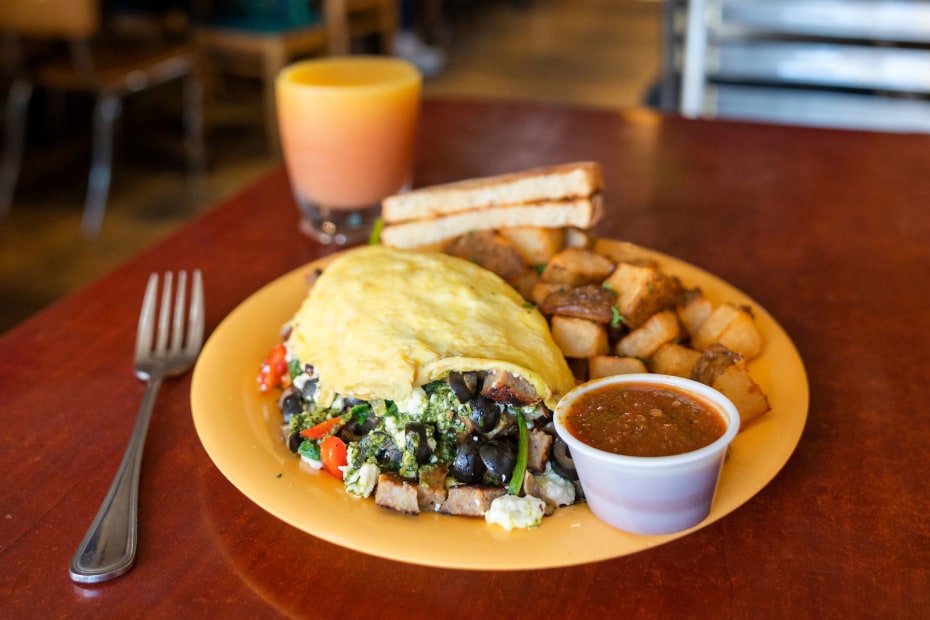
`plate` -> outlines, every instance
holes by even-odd
[[[507,531],[483,520],[435,514],[403,515],[376,507],[372,499],[359,499],[345,492],[340,481],[302,466],[280,439],[280,414],[273,396],[260,395],[255,381],[259,365],[278,340],[281,326],[289,320],[306,294],[306,275],[332,257],[295,269],[262,288],[231,312],[210,336],[195,367],[192,382],[192,412],[197,433],[210,458],[231,483],[263,509],[295,527],[324,540],[370,555],[427,566],[482,570],[521,570],[576,565],[632,554],[681,537],[717,521],[744,504],[770,482],[788,460],[800,439],[807,417],[809,394],[804,364],[788,335],[761,306],[723,280],[675,258],[626,243],[602,240],[613,252],[627,252],[656,259],[665,272],[677,275],[686,286],[699,286],[714,304],[726,301],[751,305],[765,343],[763,353],[751,363],[751,373],[769,397],[772,410],[740,432],[724,467],[712,511],[704,522],[684,532],[657,536],[634,535],[613,529],[599,521],[584,504],[559,509],[536,529]]]

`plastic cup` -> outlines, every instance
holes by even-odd
[[[300,61],[284,68],[276,79],[277,114],[283,152],[293,192],[301,212],[301,231],[323,243],[346,244],[366,239],[380,211],[381,199],[410,187],[421,94],[421,76],[413,65],[399,58],[379,56],[349,56]]]
[[[636,534],[667,534],[681,531],[697,525],[709,515],[728,447],[739,431],[740,419],[735,406],[724,395],[710,387],[689,379],[655,374],[632,374],[599,378],[576,387],[560,401],[554,413],[554,422],[558,434],[569,448],[588,504],[594,515],[612,527]],[[707,404],[717,411],[725,421],[726,429],[722,436],[707,446],[681,454],[653,457],[629,456],[603,451],[582,442],[566,428],[565,420],[576,400],[587,392],[607,386],[622,386],[627,384],[642,384],[672,387]]]

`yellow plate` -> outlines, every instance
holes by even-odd
[[[194,423],[202,444],[218,468],[241,492],[276,517],[319,538],[365,553],[405,562],[448,568],[501,570],[532,569],[574,565],[626,555],[679,538],[720,519],[753,497],[777,474],[793,452],[802,434],[808,411],[808,385],[803,363],[791,340],[771,316],[742,292],[704,271],[674,258],[622,242],[602,241],[616,251],[630,251],[656,259],[667,273],[678,275],[686,286],[699,286],[714,304],[728,301],[751,305],[765,343],[762,355],[752,362],[751,373],[770,398],[772,410],[742,431],[732,445],[710,516],[695,528],[671,535],[646,536],[624,533],[602,524],[584,504],[560,509],[537,529],[506,531],[482,520],[433,514],[406,516],[376,507],[372,499],[361,499],[348,495],[337,480],[324,473],[304,469],[279,438],[281,418],[273,396],[262,396],[257,392],[256,376],[260,363],[279,340],[280,327],[293,315],[306,293],[305,275],[326,260],[294,270],[269,284],[242,303],[217,327],[205,346],[194,371],[191,396]]]

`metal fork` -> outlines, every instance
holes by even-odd
[[[164,378],[184,373],[192,367],[202,346],[204,329],[204,307],[202,277],[199,270],[194,270],[192,279],[190,307],[186,302],[187,272],[179,271],[173,314],[171,310],[173,273],[165,272],[160,309],[157,315],[157,337],[155,333],[159,275],[151,273],[145,293],[138,325],[135,358],[135,375],[148,383],[131,437],[116,475],[104,501],[72,560],[70,567],[71,580],[81,583],[95,583],[115,578],[128,572],[135,562],[137,534],[139,480],[144,442],[158,390]]]

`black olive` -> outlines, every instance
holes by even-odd
[[[380,466],[395,469],[399,466],[402,458],[402,451],[398,449],[389,435],[383,432],[371,432],[363,437],[359,442],[358,447],[364,459],[372,455]]]
[[[459,402],[463,404],[471,400],[477,392],[478,384],[478,376],[476,372],[462,372],[453,371],[448,374],[448,382],[454,394]]]
[[[464,483],[471,484],[479,482],[485,472],[485,467],[479,455],[479,444],[471,440],[467,440],[459,445],[452,463],[451,470],[452,475],[458,480]]]
[[[306,399],[311,399],[314,395],[316,391],[318,380],[316,379],[311,379],[305,382],[301,390],[302,395]]]
[[[409,422],[405,426],[406,449],[413,452],[417,463],[421,465],[428,462],[432,453],[428,440],[431,435],[426,425],[421,422]]]
[[[475,428],[481,432],[486,433],[491,431],[497,426],[500,416],[500,408],[496,402],[484,396],[479,395],[470,401],[471,411],[470,418]]]
[[[578,481],[578,476],[568,447],[560,437],[556,436],[551,449],[551,454],[552,458],[550,462],[554,471],[561,477],[571,481]]]
[[[480,447],[479,455],[487,470],[485,480],[488,484],[501,485],[508,481],[512,475],[516,462],[516,450],[509,442],[493,440],[487,442]]]
[[[357,398],[346,396],[348,397],[343,397],[343,405],[345,409],[349,410],[356,405],[365,403],[365,401]]]
[[[289,450],[296,455],[300,446],[305,440],[298,432],[288,434],[288,439],[287,441]]]
[[[296,391],[284,396],[281,402],[281,410],[284,417],[285,421],[289,420],[291,416],[301,413],[303,409],[303,402],[300,396]]]

